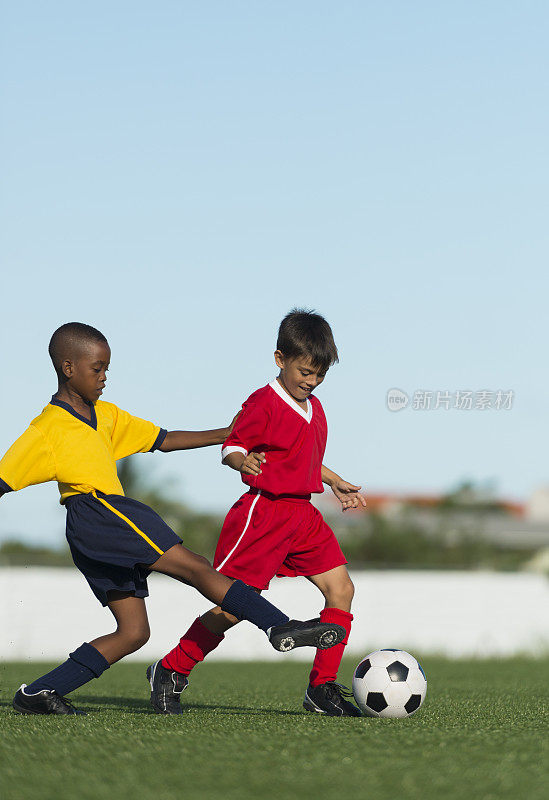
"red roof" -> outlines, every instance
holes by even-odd
[[[383,512],[393,506],[400,505],[413,506],[417,508],[438,508],[444,500],[447,495],[431,494],[370,493],[364,491],[367,503],[367,509],[360,508],[356,509],[365,512]],[[493,499],[493,506],[514,516],[521,517],[525,515],[525,503],[500,499]],[[326,499],[330,499],[334,503],[339,503],[332,493],[325,495]]]

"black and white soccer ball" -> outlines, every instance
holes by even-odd
[[[373,717],[399,718],[408,717],[419,709],[425,699],[427,688],[427,683],[424,671],[416,659],[406,651],[394,649],[382,649],[371,653],[357,665],[353,679],[353,692],[356,703],[365,715]]]

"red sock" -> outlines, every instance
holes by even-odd
[[[328,682],[332,682],[336,680],[337,674],[350,633],[353,616],[351,613],[335,608],[324,608],[320,614],[320,620],[324,623],[333,623],[343,626],[346,631],[346,635],[343,641],[339,644],[327,650],[317,650],[310,676],[310,685],[315,686]]]
[[[224,637],[209,631],[204,625],[199,616],[180,640],[179,644],[163,658],[161,664],[166,668],[188,676],[195,665],[200,662],[213,650],[220,644]]]

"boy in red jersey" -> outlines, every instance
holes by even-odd
[[[275,361],[280,370],[278,378],[249,397],[222,451],[223,463],[240,472],[249,489],[230,510],[224,522],[214,559],[214,567],[224,575],[240,580],[260,591],[267,589],[273,576],[306,576],[323,594],[326,602],[319,619],[345,627],[346,635],[342,643],[327,651],[317,650],[303,705],[306,710],[330,716],[360,716],[360,710],[345,698],[350,694],[336,682],[337,673],[349,635],[353,617],[350,612],[354,589],[346,567],[347,562],[332,531],[310,501],[311,493],[323,492],[322,482],[329,485],[345,510],[366,504],[359,487],[349,483],[322,464],[327,435],[326,419],[320,401],[311,393],[323,381],[329,367],[339,359],[329,323],[318,314],[296,309],[285,317],[279,328]],[[171,672],[175,683],[187,685],[191,669],[222,642],[225,633],[239,621],[218,606],[196,619],[174,649],[154,666]],[[151,702],[162,714],[162,705],[151,682]]]

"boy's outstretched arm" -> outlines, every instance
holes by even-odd
[[[340,502],[342,506],[342,512],[353,508],[366,507],[366,501],[364,497],[360,492],[361,487],[352,484],[346,481],[324,465],[321,466],[321,477],[323,482],[330,486],[333,492]]]
[[[169,452],[203,447],[222,444],[231,433],[238,415],[238,413],[232,421],[229,426],[223,428],[204,431],[169,431],[166,436],[162,444],[158,449],[163,452]]]

